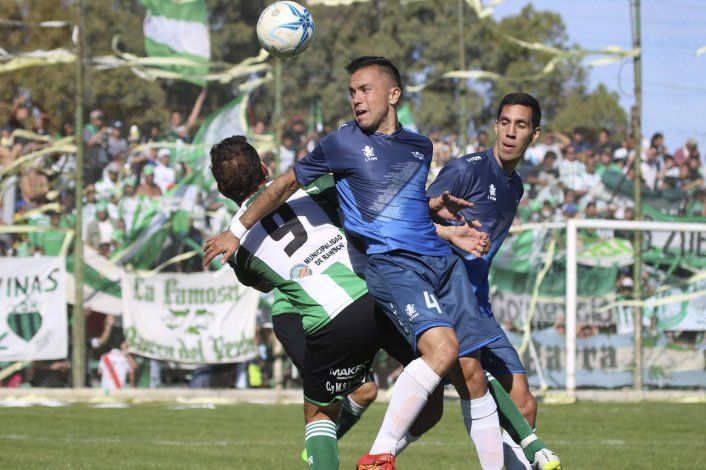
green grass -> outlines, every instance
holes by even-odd
[[[248,405],[218,406],[214,409],[196,409],[176,410],[169,405],[136,405],[126,409],[96,409],[84,404],[61,407],[0,408],[0,469],[68,468],[77,469],[225,468],[236,469],[306,469],[305,465],[296,459],[303,447],[303,419],[300,405]],[[570,405],[540,405],[538,434],[561,456],[565,469],[659,469],[706,468],[706,452],[703,444],[706,431],[706,404],[665,404],[661,403],[623,404],[578,403]],[[456,402],[447,402],[444,419],[429,433],[398,458],[398,465],[402,470],[427,469],[471,469],[480,468],[470,441],[466,436]],[[352,469],[356,459],[368,449],[381,421],[385,406],[376,404],[341,442],[341,469]]]

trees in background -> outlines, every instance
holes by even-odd
[[[505,93],[518,90],[532,93],[542,102],[546,124],[563,132],[578,127],[624,127],[627,114],[619,107],[617,96],[601,87],[593,91],[586,90],[586,71],[576,60],[561,62],[551,73],[539,79],[524,80],[538,74],[552,57],[547,53],[530,50],[510,42],[503,34],[564,49],[571,48],[561,16],[527,6],[521,13],[498,22],[491,18],[479,20],[470,8],[464,7],[465,51],[466,68],[493,71],[509,79],[500,81],[470,80],[461,88],[455,79],[434,79],[444,72],[459,69],[457,2],[433,0],[400,5],[398,0],[361,3],[343,7],[311,7],[316,24],[316,38],[307,52],[283,63],[284,115],[307,114],[314,102],[321,102],[324,121],[332,125],[350,118],[344,65],[358,55],[384,55],[400,66],[405,85],[431,81],[425,91],[405,94],[421,130],[458,131],[459,100],[466,98],[471,127],[477,129],[490,125],[495,115],[495,105]],[[167,122],[169,111],[178,110],[187,115],[199,91],[197,86],[174,80],[147,81],[134,75],[127,67],[101,71],[88,68],[86,107],[100,107],[109,116],[134,123]],[[72,0],[0,0],[3,18],[28,22],[26,27],[4,26],[0,46],[10,53],[73,47],[70,28],[35,28],[31,23],[46,20],[74,20]],[[135,0],[93,0],[85,2],[87,57],[113,54],[111,42],[117,35],[119,50],[144,56],[142,21],[146,10]],[[213,61],[236,63],[259,52],[254,29],[259,14],[268,2],[261,0],[205,0],[209,10]],[[22,88],[57,121],[50,124],[56,128],[73,117],[74,67],[70,64],[28,68],[0,75],[0,101],[8,101]],[[272,82],[252,93],[250,118],[270,122],[272,110]],[[237,82],[229,84],[210,83],[205,112],[218,107],[237,94]]]

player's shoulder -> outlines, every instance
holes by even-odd
[[[425,135],[406,127],[402,127],[399,132],[404,141],[415,143],[428,146],[431,148],[433,146],[432,142],[429,137]]]
[[[354,120],[341,123],[338,128],[334,131],[330,133],[321,140],[323,141],[327,141],[343,139],[350,138],[350,136],[359,133],[359,128]]]
[[[337,129],[323,137],[319,140],[319,144],[324,150],[344,146],[355,140],[360,132],[358,127],[355,121],[348,121],[339,125]]]
[[[483,168],[487,167],[490,163],[493,156],[490,150],[484,150],[484,151],[467,154],[460,157],[455,160],[459,167],[466,168]]]

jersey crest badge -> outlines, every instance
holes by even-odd
[[[419,160],[423,160],[424,158],[424,154],[420,152],[414,151],[410,154],[415,158]]]
[[[311,269],[305,264],[297,264],[292,267],[290,271],[290,278],[295,281],[311,275],[312,273]]]
[[[488,195],[487,199],[494,201],[497,201],[496,196],[496,188],[492,182],[489,186],[488,191],[489,195]]]
[[[407,304],[406,309],[405,307],[405,312],[408,316],[410,320],[412,320],[419,315],[414,304]]]
[[[373,161],[377,160],[377,156],[375,156],[374,149],[373,147],[367,145],[362,149],[363,155],[363,156],[366,162]]]

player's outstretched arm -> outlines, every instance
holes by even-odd
[[[207,266],[219,253],[224,255],[220,263],[224,264],[236,252],[240,244],[240,239],[251,227],[286,201],[300,186],[295,177],[291,167],[288,171],[276,178],[248,208],[238,220],[231,221],[230,230],[214,237],[209,238],[206,242],[203,266]]]
[[[475,229],[481,225],[476,221],[456,226],[443,226],[435,223],[435,225],[438,236],[461,249],[472,254],[478,258],[485,254],[490,250],[491,244],[489,234]]]
[[[463,221],[464,217],[460,213],[461,209],[473,207],[473,203],[452,195],[448,191],[444,191],[441,195],[428,199],[429,208],[433,219],[436,221],[453,220]]]

